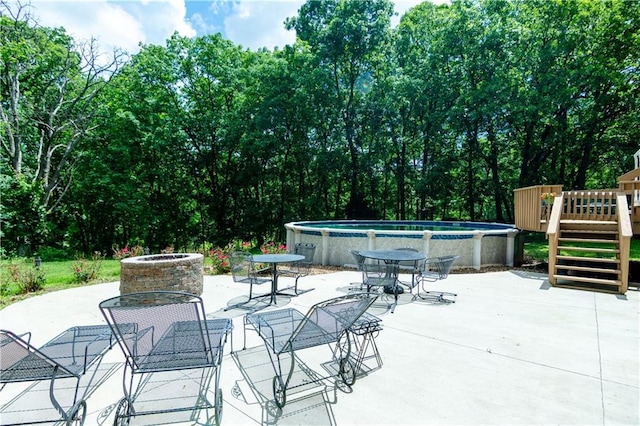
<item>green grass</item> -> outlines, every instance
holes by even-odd
[[[23,294],[19,294],[19,289],[14,283],[8,284],[5,292],[0,295],[0,309],[10,304],[34,295],[52,291],[61,290],[75,287],[92,285],[100,283],[118,281],[120,278],[120,260],[106,259],[101,262],[98,272],[97,278],[87,283],[80,283],[75,279],[74,268],[78,262],[74,260],[65,261],[43,262],[40,268],[46,280],[44,289],[34,293]],[[27,269],[34,268],[32,259],[18,258],[20,259],[3,260],[0,264],[0,279],[2,283],[7,283],[11,282],[9,269],[10,265],[17,265],[21,268]],[[87,265],[91,265],[91,260],[87,260]]]
[[[119,281],[120,279],[120,260],[110,259],[104,259],[100,265],[96,279],[94,279],[87,283],[78,282],[75,277],[74,268],[79,265],[77,260],[42,262],[40,268],[46,279],[45,287],[40,291],[24,294],[20,294],[18,287],[14,284],[9,284],[4,293],[0,294],[0,310],[10,304],[32,296],[48,292],[83,286],[88,286],[101,283]],[[17,259],[4,260],[0,261],[0,283],[7,283],[11,280],[9,271],[10,265],[18,265],[22,268],[34,271],[34,260],[31,258],[15,258]],[[84,270],[90,269],[93,262],[89,259],[83,265]],[[210,261],[205,260],[205,266],[210,266]]]
[[[524,245],[524,252],[525,258],[537,262],[548,262],[548,242],[544,233],[527,233]],[[636,261],[640,260],[640,239],[632,237],[630,247],[630,260],[634,260]]]

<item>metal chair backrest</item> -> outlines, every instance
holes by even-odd
[[[439,261],[439,267],[438,271],[439,275],[439,279],[446,279],[448,276],[450,271],[453,264],[460,256],[458,255],[450,255],[446,256],[438,257]]]
[[[365,284],[372,282],[381,282],[381,285],[393,284],[398,277],[399,269],[399,265],[394,263],[366,264],[366,262],[363,266],[365,280]]]
[[[134,371],[158,371],[180,369],[180,365],[211,365],[218,354],[214,350],[222,344],[218,341],[212,342],[205,318],[204,306],[200,297],[186,293],[163,291],[154,291],[124,294],[101,302],[99,306],[112,331],[124,353],[129,364]]]
[[[357,250],[352,250],[354,249],[350,250],[349,251],[353,257],[356,262],[357,269],[361,272],[364,268],[364,265],[366,258],[360,254],[361,253]]]
[[[378,296],[366,293],[355,293],[330,299],[319,303],[311,307],[303,319],[292,333],[288,341],[283,347],[282,351],[289,350],[293,351],[338,341],[341,337],[371,305]]]
[[[234,251],[229,254],[229,264],[233,279],[236,282],[250,282],[253,274],[253,263],[250,257],[247,253],[240,251]]]
[[[416,269],[418,268],[420,262],[411,260],[412,261],[399,261],[398,264],[403,266],[407,266]],[[394,249],[397,250],[407,251],[410,252],[417,253],[421,252],[419,250],[412,247],[402,247]]]
[[[294,247],[294,254],[302,255],[306,258],[299,262],[306,264],[312,265],[315,253],[316,245],[312,243],[297,243]]]
[[[107,325],[96,325],[94,326],[81,326],[71,327],[39,348],[33,347],[30,343],[30,333],[19,336],[8,330],[0,330],[0,383],[31,381],[57,378],[74,377],[78,378],[85,373],[89,367],[101,357],[112,344],[111,334]]]
[[[6,383],[45,379],[53,377],[59,366],[57,362],[49,358],[33,347],[19,336],[7,330],[0,330],[0,383]],[[72,373],[63,368],[60,368],[60,377],[71,377]]]

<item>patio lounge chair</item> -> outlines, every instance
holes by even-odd
[[[115,411],[115,424],[128,424],[132,416],[213,409],[215,424],[221,424],[223,397],[219,388],[220,370],[224,345],[232,327],[231,319],[206,319],[202,298],[187,293],[163,291],[151,291],[125,294],[103,301],[99,306],[125,356],[123,379],[124,396],[120,401]],[[142,391],[142,385],[151,373],[201,369],[201,371],[197,402],[178,400],[178,406],[164,407],[152,410],[154,404],[141,404],[141,410],[135,404]],[[215,399],[211,403],[207,397],[207,390],[212,390]]]
[[[31,333],[19,335],[7,330],[0,330],[0,375],[1,391],[9,383],[49,381],[49,395],[51,403],[60,416],[54,419],[22,419],[13,422],[5,409],[10,403],[0,408],[0,419],[3,424],[27,424],[62,421],[68,425],[74,423],[82,425],[85,420],[87,409],[85,398],[104,355],[116,343],[112,338],[111,330],[105,325],[71,327],[38,349],[30,344]],[[65,409],[57,396],[62,390],[56,391],[56,381],[69,378],[76,379],[71,408]],[[82,376],[91,373],[85,392],[80,396],[79,387]]]
[[[295,278],[294,288],[292,296],[296,296],[314,290],[312,289],[298,290],[298,280],[310,274],[313,263],[313,259],[315,254],[316,245],[312,243],[295,243],[293,254],[301,255],[305,257],[304,259],[290,264],[285,268],[278,271],[278,275],[291,276]]]
[[[439,257],[427,258],[423,263],[417,278],[417,283],[421,283],[422,291],[419,290],[414,296],[424,300],[433,300],[440,303],[455,303],[455,300],[444,297],[446,296],[456,297],[458,294],[445,292],[434,290],[426,290],[425,283],[438,281],[446,279],[454,262],[459,258],[459,255],[449,255]]]
[[[306,315],[294,309],[290,308],[261,313],[249,314],[245,316],[245,334],[247,325],[252,326],[264,342],[275,373],[272,383],[275,404],[280,408],[285,407],[287,390],[310,383],[304,380],[302,384],[291,385],[295,364],[295,355],[298,351],[325,345],[336,345],[333,349],[334,359],[339,367],[338,375],[346,385],[350,386],[354,384],[356,377],[355,363],[351,354],[351,337],[349,330],[375,300],[377,296],[365,293],[355,293],[320,302],[310,308]],[[312,374],[309,379],[314,383],[318,383],[327,378]]]

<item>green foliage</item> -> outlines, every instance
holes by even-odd
[[[4,269],[4,273],[7,275],[0,286],[0,295],[5,296],[10,293],[10,288],[13,284],[17,289],[17,294],[23,294],[36,292],[41,290],[45,287],[46,281],[46,277],[43,270],[37,268],[28,260],[22,261],[20,259],[10,262]]]
[[[116,246],[113,249],[113,256],[112,254],[113,259],[120,260],[130,257],[142,256],[144,252],[144,248],[140,246],[134,246],[130,248],[126,246],[121,249]]]
[[[101,266],[104,260],[104,256],[99,252],[95,252],[92,256],[91,260],[79,257],[72,263],[71,267],[72,273],[73,271],[74,282],[82,284],[98,279]]]
[[[71,266],[78,260],[57,261],[49,262],[43,261],[41,266],[38,271],[33,267],[34,259],[16,258],[8,260],[3,260],[0,264],[0,308],[28,296],[16,282],[10,279],[15,264],[19,268],[24,270],[26,276],[32,275],[36,278],[30,280],[36,282],[38,277],[47,277],[43,287],[39,291],[52,291],[75,287],[84,284],[76,281],[73,267]],[[120,262],[116,260],[104,258],[100,266],[99,277],[90,283],[106,282],[112,282],[120,280]]]
[[[206,252],[206,256],[210,261],[212,268],[214,274],[225,274],[230,273],[229,254],[234,251],[243,251],[248,253],[252,253],[256,252],[264,254],[281,253],[287,253],[286,247],[284,244],[271,241],[263,244],[258,247],[256,246],[255,242],[238,240],[235,240],[222,247],[217,246],[210,249]]]
[[[0,119],[0,182],[3,255],[37,253],[48,261],[59,257],[41,247],[57,247],[70,253],[119,252],[119,247],[147,247],[156,254],[168,246],[183,251],[225,246],[231,240],[253,241],[257,249],[267,240],[284,240],[283,222],[302,219],[367,218],[412,220],[446,218],[513,222],[513,189],[543,183],[563,184],[565,189],[617,187],[617,177],[631,169],[640,134],[639,58],[640,46],[640,3],[620,0],[522,1],[490,0],[456,1],[438,6],[426,1],[407,11],[395,28],[391,28],[392,4],[386,0],[306,2],[285,25],[297,34],[297,43],[280,49],[249,51],[217,35],[190,38],[174,35],[163,45],[145,45],[115,74],[81,66],[74,41],[63,29],[40,28],[30,20],[14,23],[4,13],[0,21],[1,99],[18,96],[14,111]]]
[[[0,191],[2,195],[2,203],[0,203],[0,216],[3,222],[2,233],[3,247],[7,255],[31,255],[32,247],[36,246],[41,242],[46,240],[47,232],[46,211],[41,204],[42,190],[38,184],[31,182],[23,175],[11,178],[3,174],[0,178]]]
[[[46,246],[42,246],[37,249],[36,255],[41,258],[42,261],[45,262],[62,261],[73,257],[73,251],[68,249]]]
[[[225,274],[230,272],[229,255],[230,251],[228,246],[224,248],[217,247],[209,250],[208,252],[208,256],[211,262],[212,268],[214,274]]]
[[[261,245],[260,250],[262,254],[273,254],[286,253],[287,249],[285,245],[281,243],[271,241]]]

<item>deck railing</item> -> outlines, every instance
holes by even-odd
[[[640,206],[640,167],[624,174],[618,178],[619,190],[628,194],[631,194],[631,206]]]
[[[514,190],[515,218],[515,224],[517,228],[524,230],[539,232],[546,231],[547,226],[553,203],[555,199],[562,191],[562,185],[538,185],[534,186],[522,188]]]
[[[620,261],[621,279],[622,285],[620,290],[623,295],[626,292],[628,287],[629,263],[630,255],[630,245],[633,234],[631,219],[626,213],[628,210],[626,194],[618,193],[617,199],[618,211],[618,227],[619,239]]]
[[[620,192],[624,192],[628,197],[628,206],[631,213],[632,229],[635,234],[640,234],[640,168],[631,171],[623,175],[618,178],[619,190]]]
[[[567,220],[611,221],[617,220],[617,189],[612,189],[608,190],[580,191],[564,191],[561,218]]]

